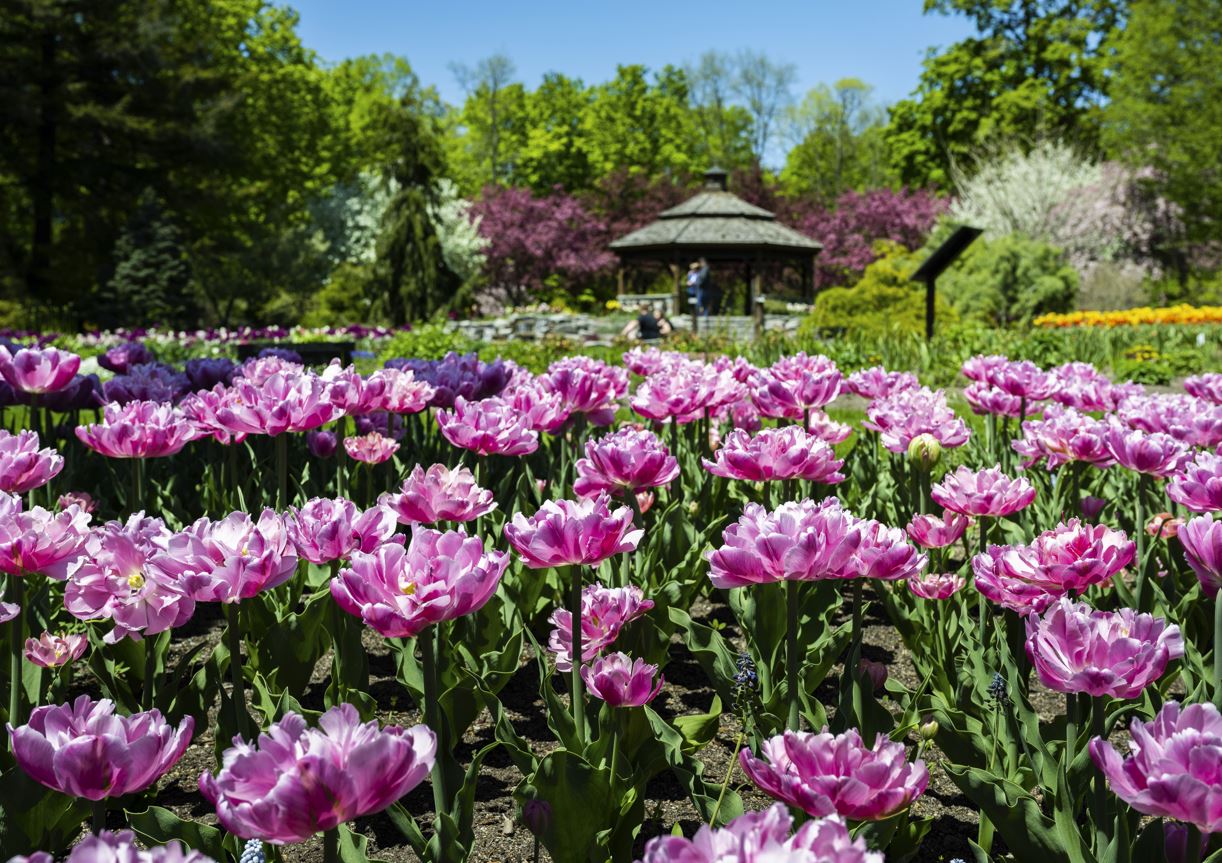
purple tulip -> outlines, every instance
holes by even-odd
[[[915,595],[925,599],[934,600],[942,600],[947,599],[965,586],[966,582],[964,578],[953,573],[924,573],[910,577],[907,581],[908,588]]]
[[[851,373],[846,380],[846,387],[850,392],[870,400],[886,397],[900,391],[919,388],[920,384],[916,375],[909,372],[888,371],[881,365]]]
[[[110,458],[145,458],[164,457],[177,453],[188,443],[201,437],[203,432],[181,411],[167,404],[151,401],[131,401],[124,405],[112,403],[103,408],[103,423],[77,426],[75,430],[76,437],[90,449]]]
[[[506,538],[528,567],[538,569],[575,565],[591,566],[617,554],[634,551],[643,535],[643,529],[633,529],[631,510],[626,506],[610,511],[608,495],[577,501],[546,501],[534,515],[527,517],[519,512],[503,527]]]
[[[1135,698],[1161,675],[1170,661],[1184,655],[1184,647],[1179,628],[1149,614],[1142,614],[1127,608],[1116,612],[1094,611],[1087,605],[1063,598],[1049,606],[1042,616],[1030,615],[1026,623],[1026,651],[1041,682],[1050,689],[1065,693],[1080,693],[1124,699]]]
[[[384,544],[369,553],[353,552],[347,569],[341,569],[330,585],[331,596],[344,611],[357,617],[385,637],[413,637],[430,625],[466,615],[479,609],[491,598],[509,561],[508,555],[497,550],[485,552],[481,539],[467,536],[464,530],[442,532],[413,525],[411,541],[405,547],[395,543]]]
[[[81,363],[80,356],[53,348],[24,348],[11,353],[8,348],[0,346],[0,376],[17,391],[38,395],[64,390],[72,381]]]
[[[526,418],[514,409],[510,403],[499,398],[490,398],[471,403],[460,395],[455,399],[453,409],[437,411],[436,418],[443,437],[453,445],[483,456],[492,454],[516,456],[532,453],[538,448],[538,433],[531,428]]]
[[[1114,420],[1108,427],[1105,440],[1108,451],[1117,464],[1139,473],[1165,478],[1182,470],[1191,458],[1191,447],[1168,434],[1127,429]]]
[[[960,466],[956,471],[943,477],[942,481],[932,486],[931,495],[934,501],[948,510],[973,517],[997,517],[1008,516],[1025,508],[1034,500],[1035,490],[1029,481],[1022,477],[1012,478],[1002,473],[999,466],[974,472],[966,466]]]
[[[57,451],[51,448],[39,448],[39,435],[35,432],[24,429],[15,434],[0,429],[0,491],[16,494],[22,494],[45,485],[63,469],[64,461]]]
[[[1089,522],[1095,522],[1106,506],[1108,502],[1104,499],[1092,496],[1085,496],[1079,503],[1079,508],[1084,518]]]
[[[1177,820],[1194,825],[1205,835],[1222,831],[1222,774],[1218,767],[1218,754],[1222,747],[1222,716],[1212,703],[1193,704],[1183,708],[1176,701],[1168,701],[1150,723],[1134,719],[1130,726],[1130,755],[1123,759],[1111,743],[1100,737],[1093,738],[1089,746],[1092,759],[1105,776],[1112,791],[1137,811],[1149,815]]]
[[[824,484],[834,484],[844,481],[845,477],[840,471],[844,463],[835,457],[835,452],[826,442],[796,426],[763,429],[753,436],[742,430],[732,431],[716,454],[715,460],[702,459],[705,469],[715,475],[731,479],[762,481],[801,479]]]
[[[396,527],[395,512],[381,504],[361,512],[352,501],[345,498],[327,499],[313,498],[299,509],[291,507],[284,520],[287,535],[301,557],[317,565],[325,565],[337,560],[347,560],[353,552],[371,553],[394,536]]]
[[[906,528],[909,537],[920,546],[927,549],[948,547],[961,538],[972,520],[967,516],[945,509],[941,517],[930,514],[920,514],[913,517]]]
[[[90,515],[74,505],[56,514],[38,506],[23,512],[20,498],[0,492],[0,572],[15,576],[31,573],[41,574],[59,580],[66,578],[68,568],[78,555],[87,535]]]
[[[581,668],[581,675],[589,692],[612,707],[637,707],[648,703],[659,693],[664,680],[658,673],[658,666],[648,664],[641,658],[635,660],[620,651],[599,658]]]
[[[577,477],[573,485],[574,492],[581,497],[593,497],[603,493],[621,496],[667,485],[679,476],[679,464],[667,447],[651,432],[626,428],[597,439],[587,440],[585,446],[586,457],[578,460],[576,464]]]
[[[464,467],[452,469],[440,464],[435,464],[425,470],[418,464],[404,482],[400,494],[384,495],[378,501],[390,509],[402,524],[432,524],[440,521],[469,522],[496,509],[497,505],[491,492],[478,486],[471,471]]]
[[[288,580],[294,573],[298,559],[281,517],[270,509],[265,509],[256,522],[243,512],[235,512],[215,523],[204,516],[184,530],[170,537],[165,548],[152,556],[151,563],[169,577],[179,580],[188,594],[197,601],[235,603],[276,587]]]
[[[1206,514],[1192,519],[1179,529],[1178,536],[1185,552],[1185,559],[1196,574],[1205,594],[1210,597],[1216,597],[1222,584],[1222,520],[1215,520],[1213,514]]]
[[[624,626],[654,608],[654,602],[644,597],[642,589],[634,585],[621,588],[607,588],[600,585],[587,585],[582,589],[581,604],[582,643],[582,663],[588,663],[598,656],[616,640]],[[556,609],[547,621],[554,626],[549,635],[548,648],[554,655],[557,671],[568,672],[572,667],[572,613],[566,609]]]
[[[58,412],[68,412],[95,408],[105,404],[106,400],[103,394],[103,389],[96,374],[75,375],[66,386],[57,391],[47,393],[38,397],[38,404],[46,409]]]
[[[90,834],[81,839],[64,859],[64,863],[217,863],[201,852],[187,849],[176,840],[146,849],[139,846],[132,831],[113,832],[104,830],[98,834]],[[28,857],[17,856],[12,858],[8,863],[55,863],[52,855],[46,852],[36,852]]]
[[[902,390],[884,398],[873,401],[867,408],[867,420],[862,423],[865,428],[879,433],[883,445],[891,452],[905,453],[912,439],[922,434],[931,434],[945,448],[953,448],[963,445],[970,436],[970,428],[948,407],[944,392],[923,388]]]
[[[1210,372],[1191,376],[1184,380],[1184,388],[1190,395],[1216,405],[1222,405],[1222,372]]]
[[[1167,486],[1167,493],[1170,498],[1194,512],[1201,513],[1222,511],[1222,454],[1204,451],[1197,454],[1195,459],[1184,467],[1182,472],[1172,478]]]
[[[186,375],[167,365],[153,362],[132,366],[126,374],[117,375],[102,386],[106,401],[121,404],[137,401],[175,403],[191,389],[190,381]]]
[[[17,728],[8,727],[13,755],[21,769],[38,783],[67,795],[95,801],[141,792],[151,786],[178,762],[191,740],[195,720],[185,716],[175,731],[157,710],[137,713],[127,717],[115,715],[113,703],[109,700],[93,701],[88,695],[81,695],[71,704],[35,707],[27,724]]]
[[[37,639],[29,638],[25,641],[23,653],[26,660],[39,667],[51,669],[62,667],[80,658],[88,646],[88,637],[83,634],[54,635],[44,631]]]
[[[930,777],[923,760],[908,763],[903,744],[890,741],[880,733],[871,749],[866,747],[856,729],[834,736],[826,730],[819,734],[787,731],[764,742],[761,748],[762,758],[756,758],[746,748],[740,754],[740,765],[750,780],[766,794],[814,817],[822,817],[834,814],[855,821],[882,820],[906,808],[925,791]]]
[[[355,708],[345,703],[329,709],[320,719],[318,729],[307,728],[304,718],[290,711],[251,744],[235,736],[233,747],[225,751],[221,770],[215,776],[205,771],[199,778],[199,791],[215,807],[221,827],[240,837],[260,839],[276,845],[302,843],[318,832],[329,831],[353,819],[380,812],[421,783],[433,768],[437,748],[436,734],[422,724],[406,729],[396,726],[378,727],[376,720],[362,724]]]
[[[211,390],[219,384],[228,385],[234,377],[238,367],[231,359],[223,358],[199,358],[188,360],[185,365],[184,371],[189,381],[191,391]]]
[[[415,380],[423,382],[433,387],[434,391],[428,405],[435,407],[452,407],[456,398],[460,396],[468,400],[479,400],[499,395],[509,381],[510,371],[500,359],[490,364],[482,363],[474,353],[459,356],[456,352],[449,352],[442,360],[398,359],[388,360],[385,365],[389,368],[412,372]]]
[[[305,433],[307,448],[313,456],[324,459],[333,457],[338,447],[338,439],[334,432],[323,430],[312,430]]]

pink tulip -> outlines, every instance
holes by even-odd
[[[553,362],[546,373],[539,376],[538,380],[545,390],[560,395],[567,412],[585,414],[594,425],[607,426],[613,421],[617,403],[625,396],[628,386],[628,374],[626,369],[615,367],[589,357],[581,356],[569,356]]]
[[[1056,390],[1056,377],[1042,370],[1032,362],[1024,360],[1008,362],[992,370],[989,376],[989,383],[1007,393],[1025,400],[1028,404],[1049,399]]]
[[[78,842],[64,859],[64,863],[217,863],[200,851],[186,849],[178,840],[172,840],[166,844],[145,849],[137,844],[135,834],[129,830],[114,832],[103,830],[98,835],[88,834]],[[54,863],[54,858],[47,852],[36,852],[28,857],[16,856],[9,863]]]
[[[905,453],[912,439],[922,434],[931,434],[945,448],[953,448],[963,445],[970,436],[970,428],[948,407],[944,392],[923,388],[902,390],[884,398],[873,401],[867,408],[867,420],[862,423],[865,428],[879,433],[881,442],[890,452]]]
[[[1091,756],[1115,794],[1139,812],[1193,824],[1205,835],[1222,831],[1222,774],[1218,767],[1218,754],[1222,747],[1222,716],[1212,703],[1193,704],[1183,708],[1176,701],[1168,701],[1149,724],[1135,719],[1130,726],[1130,755],[1123,759],[1111,743],[1100,737],[1093,738],[1089,745]]]
[[[850,392],[870,400],[886,397],[898,391],[918,388],[920,384],[916,376],[909,372],[888,371],[881,365],[851,373],[846,380],[846,387]]]
[[[265,590],[273,589],[289,579],[296,569],[298,558],[280,516],[270,509],[265,509],[256,522],[243,512],[235,512],[220,521],[211,522],[206,516],[170,538],[164,551],[157,552],[150,562],[169,577],[176,578],[196,601],[233,603],[250,598]]]
[[[357,461],[370,464],[379,464],[388,460],[398,451],[400,444],[392,438],[384,436],[375,431],[358,437],[348,437],[344,439],[344,447],[349,457]]]
[[[715,587],[728,588],[786,580],[812,580],[857,574],[856,554],[863,538],[859,520],[843,510],[836,499],[832,498],[818,505],[808,500],[784,503],[770,514],[759,504],[748,503],[738,521],[723,532],[723,545],[705,554],[710,564],[710,579]]]
[[[1222,454],[1203,451],[1196,455],[1195,459],[1184,467],[1182,472],[1172,478],[1167,486],[1167,493],[1170,498],[1194,512],[1200,513],[1222,511]]]
[[[741,430],[732,431],[716,454],[715,460],[703,459],[703,466],[712,474],[731,479],[762,481],[799,479],[826,484],[835,484],[843,481],[846,477],[839,471],[844,462],[836,458],[831,446],[797,426],[762,429],[754,437]]]
[[[531,380],[520,384],[513,385],[502,392],[501,398],[510,404],[513,410],[522,416],[527,426],[534,431],[555,434],[561,431],[568,424],[573,412],[561,394],[547,390],[539,380]]]
[[[184,717],[176,730],[171,728],[159,711],[153,710],[126,716],[115,715],[111,700],[93,701],[88,695],[81,695],[71,704],[35,707],[26,725],[16,728],[8,726],[14,758],[28,776],[44,786],[67,795],[95,801],[141,792],[150,787],[179,761],[191,740],[194,724],[192,717]]]
[[[623,588],[607,588],[597,584],[585,586],[582,591],[581,623],[582,627],[582,663],[589,663],[616,640],[624,626],[633,620],[642,616],[655,606],[653,601],[645,599],[641,589],[633,584]],[[572,667],[572,615],[568,609],[556,609],[547,620],[555,627],[549,634],[548,648],[555,656],[556,670],[567,673]]]
[[[892,742],[880,734],[872,748],[867,748],[856,729],[834,736],[826,730],[819,734],[787,731],[764,742],[761,749],[762,758],[756,758],[746,748],[740,754],[740,765],[750,780],[766,794],[814,817],[822,817],[834,814],[855,821],[882,820],[906,808],[925,791],[930,777],[923,760],[907,763],[904,744]]]
[[[1126,429],[1114,420],[1109,426],[1105,439],[1108,450],[1115,462],[1129,470],[1158,477],[1166,477],[1181,471],[1191,459],[1191,450],[1188,445],[1169,435],[1157,432],[1152,433]]]
[[[941,481],[931,487],[931,495],[934,501],[948,510],[973,517],[997,517],[1008,516],[1025,508],[1034,500],[1035,490],[1029,481],[1022,477],[1012,478],[1002,473],[999,466],[974,472],[966,466],[960,466],[955,472],[946,474]]]
[[[1156,514],[1149,519],[1144,527],[1146,534],[1156,538],[1171,539],[1177,536],[1180,528],[1186,523],[1186,519],[1182,517],[1175,517],[1169,512],[1162,512]]]
[[[829,575],[838,578],[858,577],[882,580],[902,580],[917,576],[928,563],[928,558],[908,542],[906,532],[901,528],[885,526],[875,520],[860,520],[859,527],[862,538],[857,553],[857,566],[855,571],[842,569]]]
[[[591,566],[617,554],[634,551],[643,535],[643,529],[633,529],[632,512],[627,506],[610,511],[609,496],[605,495],[578,501],[546,501],[536,513],[528,518],[519,511],[504,528],[506,538],[528,567],[537,569],[575,565]]]
[[[648,840],[641,863],[770,863],[782,861],[808,861],[812,863],[883,863],[883,853],[869,851],[864,838],[853,838],[843,820],[836,816],[807,821],[790,837],[793,821],[786,807],[777,802],[764,811],[747,813],[737,817],[724,827],[715,829],[703,824],[692,839],[671,835],[664,835]]]
[[[86,492],[68,492],[60,495],[56,503],[56,509],[63,510],[74,505],[86,513],[92,514],[96,508],[97,504],[91,496]]]
[[[846,440],[852,435],[853,427],[848,424],[835,421],[824,411],[819,409],[813,409],[810,413],[808,429],[814,436],[833,446]]]
[[[21,609],[19,605],[15,603],[3,602],[4,589],[0,589],[0,624],[6,623],[17,617]]]
[[[576,462],[577,477],[573,484],[574,491],[578,496],[588,498],[604,493],[615,495],[636,494],[648,489],[665,486],[679,476],[679,465],[666,446],[651,432],[625,428],[598,439],[587,440],[585,446],[586,457]]]
[[[489,398],[474,403],[458,395],[451,410],[438,410],[436,417],[443,437],[453,445],[483,455],[495,454],[506,455],[526,455],[538,449],[538,433],[530,427],[527,418],[514,409],[510,403],[500,398]]]
[[[83,634],[54,635],[44,631],[37,639],[29,638],[25,641],[24,654],[27,661],[43,668],[60,668],[80,658],[88,646],[88,637]]]
[[[622,354],[623,364],[632,372],[643,377],[676,367],[690,360],[686,354],[675,351],[663,351],[656,347],[643,348],[635,347]]]
[[[1179,628],[1149,614],[1142,614],[1127,608],[1116,612],[1094,611],[1087,605],[1063,598],[1049,606],[1042,616],[1030,615],[1026,622],[1026,651],[1041,682],[1050,689],[1066,693],[1079,693],[1123,699],[1135,698],[1164,672],[1169,661],[1184,656],[1184,647]]]
[[[907,581],[908,588],[915,595],[925,599],[934,600],[942,600],[947,599],[965,586],[966,582],[964,578],[953,573],[924,573],[910,577]]]
[[[369,553],[394,536],[396,527],[395,513],[388,508],[380,505],[361,512],[352,501],[344,498],[328,499],[313,498],[299,509],[291,508],[284,521],[288,537],[301,557],[317,565],[328,564],[335,560],[346,559],[355,551]]]
[[[927,549],[948,547],[957,541],[962,537],[971,521],[970,517],[945,509],[941,517],[930,514],[920,514],[913,517],[906,528],[909,537],[920,546]]]
[[[341,569],[329,587],[332,597],[343,610],[357,617],[385,637],[413,637],[430,625],[463,616],[479,609],[491,598],[509,561],[508,555],[497,550],[485,552],[481,539],[467,536],[464,530],[442,532],[413,525],[411,541],[405,546],[393,543],[384,544],[370,553],[353,552],[348,569]]]
[[[249,359],[236,370],[234,377],[244,379],[256,386],[260,386],[270,381],[275,377],[288,378],[299,377],[308,373],[302,364],[274,354]]]
[[[440,521],[469,522],[494,510],[497,506],[491,491],[478,486],[471,471],[464,467],[452,469],[436,463],[426,470],[417,465],[402,485],[401,494],[383,495],[378,501],[393,511],[400,523],[407,524],[415,523],[432,524]]]
[[[1144,388],[1138,384],[1113,384],[1108,378],[1097,371],[1092,364],[1080,362],[1069,362],[1051,369],[1051,373],[1056,382],[1056,388],[1051,397],[1060,404],[1083,412],[1109,412],[1114,410],[1124,398],[1141,393]]]
[[[1010,363],[1007,357],[999,355],[976,355],[965,361],[961,367],[961,374],[972,382],[985,383],[991,386],[997,371]]]
[[[803,421],[806,411],[826,406],[838,396],[842,383],[842,375],[833,361],[822,355],[807,356],[803,351],[793,356],[783,356],[769,367],[759,370],[751,384],[751,396],[757,408],[764,416]]]
[[[1222,519],[1216,520],[1212,514],[1206,514],[1192,519],[1179,530],[1178,537],[1184,549],[1186,560],[1196,574],[1205,594],[1212,598],[1217,596],[1222,583]]]
[[[303,432],[325,425],[341,415],[341,410],[330,402],[328,384],[318,375],[287,370],[270,375],[256,384],[247,374],[234,380],[223,396],[215,412],[215,420],[226,430],[237,437],[253,434],[273,436],[288,432]]]
[[[317,833],[331,830],[346,822],[384,810],[423,781],[434,766],[437,742],[435,733],[422,724],[406,729],[396,726],[378,727],[376,720],[362,724],[355,708],[346,703],[329,709],[312,730],[298,714],[289,712],[251,744],[235,737],[233,747],[225,751],[221,770],[215,776],[205,771],[199,778],[199,791],[215,808],[222,828],[242,838],[256,838],[276,845],[302,843]]]
[[[75,431],[77,438],[88,447],[109,458],[148,458],[169,456],[180,451],[186,444],[203,436],[199,427],[191,423],[182,411],[168,404],[148,401],[131,401],[124,405],[112,403],[103,407],[103,423],[78,426]]]
[[[435,393],[435,388],[426,382],[415,378],[414,373],[409,369],[382,368],[373,372],[362,380],[360,398],[355,410],[349,412],[359,415],[382,411],[394,414],[411,414],[426,410]]]
[[[981,415],[990,415],[1014,418],[1019,417],[1022,406],[1022,399],[1003,390],[984,382],[975,382],[964,388],[963,393],[965,399],[971,407],[974,413]],[[1032,411],[1028,410],[1028,416]]]
[[[1125,398],[1117,408],[1116,417],[1123,425],[1149,433],[1160,433],[1168,435],[1190,446],[1216,448],[1222,441],[1222,406],[1184,394],[1165,394]]]
[[[65,586],[64,604],[69,613],[81,620],[92,621],[111,619],[116,625],[104,638],[105,643],[115,643],[127,636],[136,640],[185,624],[194,614],[196,603],[180,579],[152,564],[151,558],[167,549],[171,535],[160,519],[145,518],[142,513],[135,513],[126,524],[113,521],[91,532],[86,539],[82,554],[70,568]]]
[[[52,348],[22,348],[11,354],[7,348],[0,346],[0,376],[17,391],[36,395],[56,392],[64,389],[73,381],[82,360],[78,355]]]
[[[701,418],[707,412],[711,414],[740,400],[744,389],[729,370],[719,370],[712,366],[692,360],[668,370],[648,377],[640,386],[631,401],[632,408],[644,417],[660,422],[669,421],[686,424]]]
[[[24,513],[19,499],[0,492],[0,572],[12,575],[31,573],[41,574],[57,580],[64,580],[68,568],[78,554],[87,534],[90,516],[74,505],[56,514],[37,506]]]
[[[1122,532],[1103,526],[1082,525],[1076,518],[1040,535],[1030,544],[1025,546],[989,546],[986,553],[975,556],[971,562],[976,578],[976,587],[985,597],[1002,606],[1023,615],[1042,611],[1058,598],[1072,594],[1079,595],[1092,586],[1105,583],[1131,562],[1135,555],[1135,545]]]
[[[659,675],[655,684],[654,679],[658,672],[658,666],[648,664],[641,658],[634,660],[622,652],[616,652],[596,659],[590,664],[582,667],[580,673],[590,694],[605,701],[610,707],[635,707],[644,705],[656,697],[664,681]]]
[[[0,491],[18,494],[22,494],[45,485],[63,469],[64,459],[52,448],[39,449],[39,438],[37,432],[22,430],[15,434],[0,429]]]
[[[246,438],[245,432],[234,434],[218,416],[218,412],[223,408],[229,392],[225,385],[217,383],[212,390],[203,390],[188,394],[176,406],[191,427],[198,438],[211,437],[222,444],[228,444],[232,441],[241,442]]]
[[[1184,380],[1184,388],[1190,395],[1216,405],[1222,405],[1222,372],[1210,372],[1191,376]]]
[[[1108,425],[1084,415],[1071,408],[1055,411],[1050,407],[1043,420],[1033,420],[1022,423],[1023,437],[1012,441],[1012,448],[1025,458],[1023,468],[1029,468],[1045,458],[1048,471],[1067,463],[1081,462],[1104,468],[1113,464],[1114,460],[1106,443]]]

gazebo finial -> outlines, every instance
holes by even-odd
[[[727,191],[728,187],[728,173],[723,169],[715,165],[708,168],[704,174],[704,189],[716,191]]]

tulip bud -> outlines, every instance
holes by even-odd
[[[550,826],[552,817],[552,808],[546,801],[535,799],[530,799],[523,805],[522,814],[523,823],[534,836],[539,837],[546,833]]]
[[[688,510],[689,514],[694,516],[698,514],[700,509],[698,501],[692,501],[688,506]]]
[[[886,666],[882,663],[862,658],[859,662],[857,668],[859,676],[866,676],[870,681],[875,692],[881,690],[886,681],[888,674]]]
[[[311,431],[306,433],[306,443],[311,454],[319,458],[331,458],[337,450],[338,442],[335,433],[328,431]]]
[[[1096,520],[1108,502],[1102,498],[1091,496],[1086,496],[1080,502],[1080,509],[1084,518],[1091,523]]]
[[[939,725],[937,721],[931,718],[919,726],[919,734],[921,739],[925,741],[932,741],[936,736],[939,730]]]
[[[941,442],[934,436],[928,433],[922,433],[913,438],[908,445],[907,454],[909,461],[913,462],[918,469],[928,473],[940,460],[942,452]]]

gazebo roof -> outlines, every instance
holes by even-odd
[[[775,258],[808,258],[822,250],[822,244],[777,221],[774,213],[751,204],[726,190],[726,171],[713,168],[706,172],[704,189],[688,200],[661,213],[657,220],[612,242],[609,248],[621,257],[655,257],[666,258],[697,255],[732,256],[737,257],[747,255]]]

